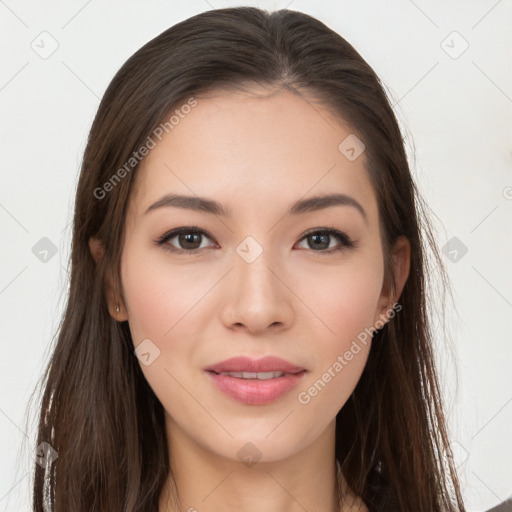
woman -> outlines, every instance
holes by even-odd
[[[35,466],[34,510],[103,511],[253,510],[278,511],[464,511],[453,464],[433,360],[431,331],[426,306],[427,244],[433,243],[427,221],[419,217],[421,201],[410,173],[398,124],[377,76],[350,44],[317,20],[299,12],[284,10],[268,13],[253,7],[207,11],[173,26],[140,49],[122,66],[104,95],[89,135],[76,196],[69,300],[45,384],[38,439],[45,461]]]

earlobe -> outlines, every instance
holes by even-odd
[[[105,277],[105,291],[108,304],[109,312],[113,319],[119,322],[128,320],[128,317],[126,309],[122,300],[118,295],[113,284],[113,280],[111,272],[107,270]],[[89,240],[89,248],[96,265],[98,265],[104,257],[105,251],[103,244],[99,239],[92,237]]]
[[[128,315],[125,307],[121,300],[117,303],[112,303],[109,299],[109,312],[113,319],[119,322],[128,321]],[[114,300],[116,299],[111,299]]]

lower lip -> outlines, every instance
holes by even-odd
[[[209,371],[207,373],[216,387],[225,394],[234,399],[242,403],[250,405],[264,405],[273,402],[287,393],[292,389],[297,386],[305,374],[305,370],[295,374],[284,374],[283,376],[267,380],[251,379],[245,379],[222,375]]]

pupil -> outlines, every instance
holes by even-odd
[[[186,246],[188,245],[186,244],[192,244],[193,246],[195,241],[197,244],[197,237],[199,237],[199,234],[189,233],[186,234],[181,234],[179,240],[181,245],[186,247],[184,248],[191,248]]]
[[[319,244],[316,243],[316,242],[320,240],[320,245],[322,245],[321,238],[324,238],[324,246],[320,247],[322,248],[326,248],[329,246],[328,237],[329,235],[324,234],[320,235],[316,234],[318,235],[311,235],[311,237],[315,240],[315,247],[319,248]]]

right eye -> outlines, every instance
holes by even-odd
[[[211,240],[211,237],[203,230],[196,227],[181,227],[172,230],[166,233],[155,242],[165,250],[173,252],[184,253],[202,252],[208,245],[203,245],[202,242],[205,237]]]

